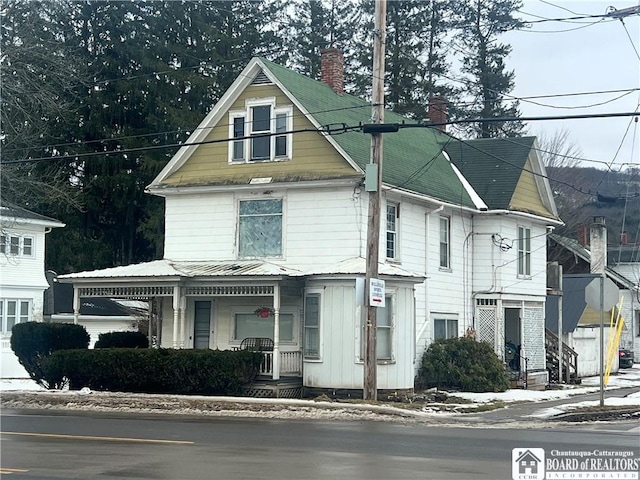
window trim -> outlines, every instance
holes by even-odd
[[[441,215],[439,217],[439,226],[438,230],[439,240],[439,270],[450,271],[451,269],[451,216]],[[446,242],[443,243],[442,238],[442,227],[443,227],[442,223],[444,220],[446,223]],[[443,245],[445,245],[447,250],[446,253],[446,265],[443,265]]]
[[[11,335],[11,329],[7,330],[8,314],[8,306],[9,302],[15,302],[16,305],[14,325],[31,321],[32,319],[33,300],[24,298],[2,298],[0,301],[0,333],[3,335]],[[27,304],[27,312],[26,316],[21,314],[21,308],[22,304]]]
[[[272,258],[280,259],[284,258],[285,240],[285,202],[283,197],[268,197],[266,198],[238,198],[236,204],[237,211],[236,218],[236,257],[239,259]],[[278,254],[258,256],[260,255],[246,255],[241,252],[240,223],[241,214],[240,213],[240,206],[242,202],[246,202],[249,201],[280,201],[281,209],[280,215],[281,225],[280,251]]]
[[[399,226],[400,224],[399,219],[400,211],[399,204],[394,202],[387,202],[385,210],[386,213],[385,218],[385,256],[388,260],[397,261],[399,260]],[[394,208],[394,221],[393,230],[389,230],[389,209]],[[393,235],[393,249],[392,256],[389,255],[389,234]]]
[[[323,336],[322,300],[322,290],[318,289],[309,289],[305,291],[303,299],[302,333],[302,350],[303,360],[307,362],[321,362],[323,359]],[[313,297],[318,299],[318,313],[317,326],[307,327],[307,297]],[[313,328],[317,329],[317,333],[318,343],[317,347],[318,353],[317,355],[307,355],[306,350],[306,346],[307,328]]]
[[[258,163],[290,160],[292,156],[292,149],[293,137],[292,133],[285,133],[278,135],[278,117],[285,116],[285,132],[291,132],[293,128],[293,106],[276,106],[276,97],[267,97],[265,98],[246,100],[244,110],[229,111],[229,123],[228,127],[230,140],[228,148],[228,164],[239,164]],[[270,106],[269,157],[265,158],[252,159],[253,108]],[[243,137],[239,140],[232,140],[237,138],[235,132],[235,122],[239,117],[244,119]],[[286,138],[286,151],[284,155],[276,155],[277,138]],[[243,153],[242,158],[235,158],[235,145],[241,141]]]
[[[517,276],[520,278],[531,278],[531,228],[523,225],[518,225],[517,229]]]
[[[0,241],[0,254],[2,254],[13,257],[35,257],[35,252],[36,238],[32,235],[21,234],[3,233],[0,237],[3,237]],[[30,253],[26,253],[25,240],[29,240],[30,246],[29,244]],[[15,252],[11,251],[15,245]]]
[[[389,326],[381,327],[378,323],[376,326],[376,350],[378,349],[378,342],[379,338],[378,331],[381,328],[390,328],[389,346],[390,350],[390,358],[379,358],[376,351],[376,358],[377,365],[396,364],[396,350],[395,343],[397,332],[397,290],[386,289],[385,297],[385,304],[388,305],[391,303],[391,321]],[[365,329],[367,321],[366,314],[366,309],[363,309],[363,314],[361,319],[358,363],[364,363],[365,358],[365,338],[366,336]],[[380,317],[377,314],[376,320]],[[378,312],[381,311],[379,307]]]
[[[447,313],[432,313],[431,315],[433,330],[433,335],[432,339],[435,341],[441,338],[447,339],[459,337],[459,317],[457,314]],[[436,337],[436,322],[440,321],[445,322],[445,337]],[[449,322],[453,322],[451,321],[455,321],[456,326],[454,332],[449,332]]]

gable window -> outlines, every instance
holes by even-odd
[[[449,269],[450,267],[450,218],[445,216],[440,216],[439,225],[439,254],[440,252],[439,264],[440,268]]]
[[[0,253],[13,256],[33,256],[34,238],[29,236],[9,235],[0,235]]]
[[[303,350],[305,359],[320,359],[320,294],[309,294],[305,296],[304,307],[304,345]]]
[[[230,119],[229,124],[231,140],[229,150],[229,158],[231,163],[242,163],[288,159],[291,155],[291,149],[292,133],[286,133],[292,130],[292,107],[275,107],[275,97],[257,101],[247,101],[246,110],[230,112]]]
[[[455,318],[434,318],[434,340],[454,338],[458,336],[458,320]]]
[[[11,333],[13,326],[17,323],[24,323],[30,320],[31,305],[29,300],[0,299],[1,333]]]
[[[396,259],[398,255],[397,247],[398,248],[397,242],[398,238],[397,220],[399,211],[398,209],[398,205],[394,204],[387,204],[386,209],[386,257],[389,259]]]
[[[518,275],[523,276],[531,276],[531,232],[530,228],[524,227],[518,227]]]
[[[283,212],[282,205],[282,199],[266,199],[262,200],[240,200],[239,205],[238,234],[238,256],[243,257],[276,257],[282,255],[282,238],[283,234],[282,221]]]

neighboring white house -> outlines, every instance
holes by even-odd
[[[138,331],[140,322],[147,319],[148,303],[135,300],[122,300],[96,297],[87,299],[80,299],[80,312],[77,322],[85,328],[90,337],[89,348],[93,348],[101,333],[129,331]],[[45,292],[44,317],[46,321],[61,323],[74,323],[75,319],[73,311],[73,288],[70,284],[58,282],[56,274],[49,270],[46,274],[50,286]]]
[[[611,246],[607,248],[605,275],[619,287],[620,315],[624,320],[624,324],[619,343],[621,348],[629,349],[635,352],[640,352],[640,253],[640,246],[626,244],[619,246]],[[583,241],[555,235],[550,235],[550,241],[554,243],[558,258],[563,265],[565,272],[582,273],[590,272],[591,252],[587,244],[586,235],[579,235]],[[562,251],[569,254],[564,256]]]
[[[255,57],[174,157],[148,188],[148,192],[165,198],[165,258],[147,263],[59,276],[75,286],[74,312],[79,317],[80,297],[157,298],[162,303],[157,331],[162,347],[238,349],[246,337],[271,337],[274,342],[267,369],[274,379],[289,375],[298,376],[307,390],[357,391],[363,388],[364,281],[369,197],[364,179],[370,155],[370,135],[346,127],[370,122],[371,104],[342,92],[341,76],[324,75],[321,83],[265,60]],[[545,383],[544,307],[546,291],[546,233],[560,223],[534,137],[459,141],[435,128],[402,129],[384,136],[383,200],[381,211],[379,277],[386,281],[386,307],[379,309],[377,330],[378,388],[395,392],[412,389],[423,352],[436,338],[472,335],[491,344],[500,357],[504,357],[506,340],[518,343],[532,379]],[[341,73],[341,56],[333,49],[324,52],[323,72]],[[387,111],[384,121],[399,124],[412,121]]]
[[[10,346],[11,328],[18,323],[43,320],[43,292],[48,286],[45,276],[45,236],[53,228],[64,227],[63,223],[53,219],[16,206],[4,203],[0,208],[0,317],[2,322],[0,335],[1,341],[1,379],[24,379],[30,377],[19,363]]]

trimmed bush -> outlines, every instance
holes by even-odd
[[[119,349],[69,350],[56,352],[42,362],[46,382],[50,385],[62,386],[68,382],[69,388],[76,389],[87,387],[97,391],[119,391],[141,393],[204,394],[234,395],[241,393],[243,385],[252,382],[256,376],[263,356],[259,353],[246,351],[196,350],[151,349]]]
[[[147,337],[144,333],[131,331],[124,331],[122,332],[111,332],[99,334],[98,340],[95,344],[94,348],[148,348],[149,341]]]
[[[509,389],[509,382],[503,365],[489,344],[485,342],[478,342],[471,338],[463,338],[441,339],[433,342],[424,354],[416,383],[416,388],[425,388],[434,387],[473,392],[501,392]]]
[[[90,337],[85,328],[80,325],[65,323],[26,322],[17,324],[12,328],[11,343],[11,348],[32,379],[45,388],[49,388],[48,384],[43,381],[45,375],[41,365],[43,360],[56,351],[68,349],[88,349]]]

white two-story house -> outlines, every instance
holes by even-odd
[[[74,285],[77,311],[80,296],[154,298],[161,303],[160,318],[154,326],[164,348],[238,349],[245,338],[268,337],[274,341],[267,368],[274,379],[287,375],[298,375],[307,391],[359,391],[363,385],[364,286],[368,208],[364,176],[370,157],[370,136],[353,127],[370,122],[371,104],[342,91],[341,54],[330,48],[323,56],[323,82],[316,81],[260,58],[254,58],[147,190],[165,199],[165,257],[152,262],[60,276]],[[546,235],[549,228],[560,224],[534,138],[460,142],[437,128],[402,128],[396,133],[385,134],[383,172],[381,217],[379,275],[386,283],[386,307],[379,309],[377,327],[377,388],[394,392],[412,389],[423,352],[434,339],[469,334],[492,344],[502,358],[506,340],[517,342],[531,372],[545,376],[544,305],[546,290]],[[384,120],[389,123],[414,123],[388,111]]]
[[[4,202],[0,207],[0,294],[1,344],[0,348],[1,362],[1,378],[5,380],[12,379],[28,379],[29,375],[19,363],[10,346],[11,330],[16,323],[43,320],[43,293],[48,286],[45,276],[45,236],[53,228],[64,227],[62,222]]]

